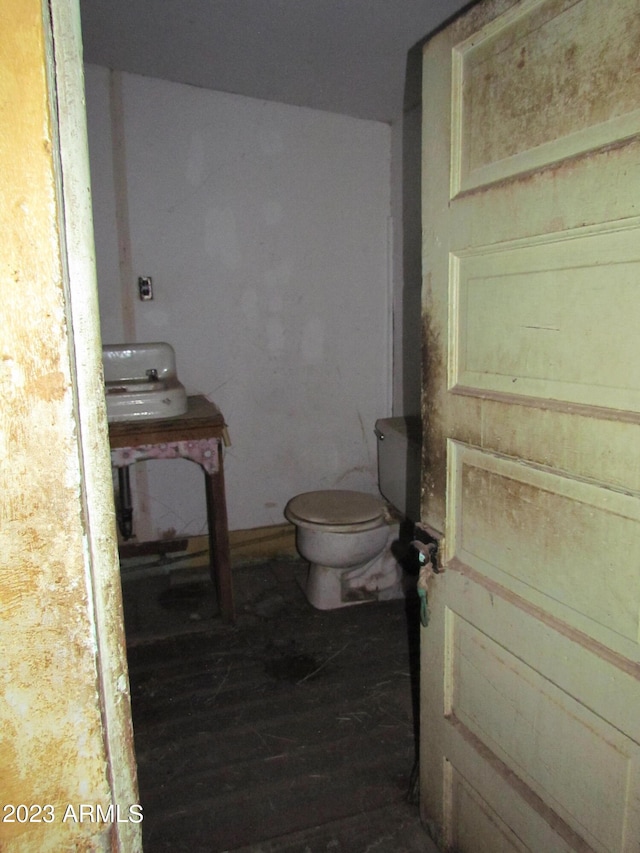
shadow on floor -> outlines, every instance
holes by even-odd
[[[421,826],[417,807],[408,797],[415,756],[414,697],[416,657],[409,651],[406,601],[370,603],[332,611],[316,611],[306,602],[298,582],[305,568],[297,561],[286,560],[235,568],[234,581],[238,617],[236,625],[224,626],[217,617],[213,587],[204,572],[125,575],[123,584],[134,728],[141,802],[144,810],[143,839],[145,851],[265,853],[333,851],[395,853],[436,851]]]

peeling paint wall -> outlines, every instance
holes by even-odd
[[[70,805],[77,818],[80,803],[107,810],[113,802],[113,774],[104,724],[104,681],[99,667],[95,604],[90,567],[91,535],[88,530],[78,429],[73,344],[65,279],[65,255],[59,238],[59,205],[56,158],[57,139],[51,120],[47,70],[48,32],[41,0],[5,0],[0,9],[0,28],[3,35],[0,68],[0,228],[4,238],[0,262],[1,319],[0,323],[0,644],[2,648],[0,722],[0,849],[7,851],[115,850],[118,833],[110,822],[64,818]]]

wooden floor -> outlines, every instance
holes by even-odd
[[[304,599],[296,579],[303,569],[299,562],[287,561],[237,568],[234,575],[238,613],[237,625],[224,627],[216,616],[212,586],[205,576],[190,579],[179,573],[123,581],[140,798],[144,809],[143,842],[146,853],[165,851],[259,853],[332,851],[398,853],[436,850],[421,827],[417,806],[408,797],[415,754],[414,706],[415,661],[411,653],[415,617],[408,618],[406,601],[366,604],[328,612],[315,611]]]

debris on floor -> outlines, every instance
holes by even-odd
[[[405,601],[373,602],[333,611],[317,611],[306,602],[297,579],[303,565],[290,560],[241,567],[233,572],[238,622],[225,626],[216,615],[214,588],[206,576],[181,584],[167,575],[123,583],[135,741],[142,808],[144,853],[223,853],[317,853],[321,851],[397,853],[436,851],[420,823],[417,805],[407,802],[415,759],[415,654]]]

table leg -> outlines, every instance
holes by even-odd
[[[221,617],[224,622],[235,622],[235,614],[231,569],[227,513],[222,450],[219,454],[219,462],[218,471],[211,474],[205,471],[205,480],[208,527],[209,531],[210,569],[212,580],[216,587]]]

